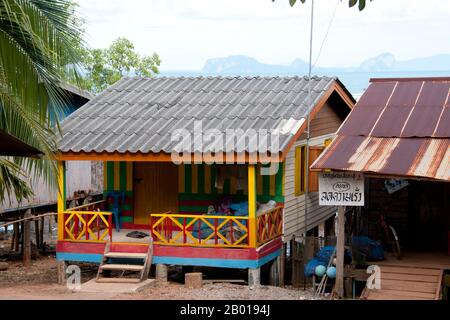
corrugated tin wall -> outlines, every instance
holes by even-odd
[[[91,190],[95,192],[101,191],[96,184],[93,184],[91,173],[91,161],[68,161],[66,168],[66,190],[68,198],[72,198],[74,192],[81,190],[86,191]],[[21,201],[20,206],[15,197],[8,199],[0,206],[0,210],[12,210],[27,206],[33,206],[51,204],[55,204],[57,200],[57,192],[56,185],[54,189],[49,188],[43,179],[38,178],[38,179],[29,178],[25,179],[34,192],[34,196],[27,200]]]

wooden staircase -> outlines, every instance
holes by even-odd
[[[105,246],[103,258],[98,270],[96,282],[105,283],[138,283],[147,279],[152,260],[153,249],[152,240],[149,244],[147,253],[139,253],[110,251],[111,245],[109,239]],[[137,277],[132,278],[124,276],[126,272],[133,274]],[[106,277],[106,273],[114,274],[119,273],[119,275]],[[115,263],[118,259],[122,263]]]
[[[437,300],[441,299],[441,293],[443,274],[443,269],[428,267],[422,267],[402,265],[381,265],[381,289],[365,289],[362,294],[361,298],[369,300]]]

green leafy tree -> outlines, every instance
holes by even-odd
[[[16,197],[18,201],[31,195],[32,191],[27,187],[23,179],[24,175],[31,174],[35,177],[43,177],[51,185],[55,185],[56,168],[53,159],[58,131],[58,117],[63,111],[67,99],[59,85],[65,74],[70,73],[77,79],[76,67],[81,58],[74,43],[81,44],[81,31],[78,26],[72,0],[0,0],[0,128],[6,132],[37,148],[46,154],[47,159],[5,158],[0,156],[0,202],[4,201],[6,195]]]
[[[157,53],[147,56],[140,56],[136,51],[132,42],[125,38],[118,38],[106,49],[89,49],[85,50],[83,62],[83,66],[85,73],[81,83],[84,88],[95,93],[103,90],[123,77],[127,75],[133,75],[151,77],[155,74],[159,73],[159,68],[161,61]]]
[[[361,12],[365,7],[366,5],[366,0],[349,0],[349,7],[352,7],[358,4],[358,7]],[[289,0],[290,5],[293,6],[296,4],[297,0]],[[304,3],[307,1],[305,0],[298,0],[302,3]],[[276,0],[272,0],[274,1]],[[371,1],[373,0],[369,0]]]

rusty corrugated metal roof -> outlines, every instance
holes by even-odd
[[[369,87],[360,99],[338,132],[335,140],[312,165],[312,169],[328,169],[372,173],[387,175],[426,178],[450,181],[450,106],[449,102],[450,86],[450,78],[406,78],[404,79],[372,79]]]

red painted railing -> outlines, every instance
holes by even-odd
[[[257,236],[257,246],[259,246],[270,241],[275,238],[281,236],[283,231],[283,209],[280,205],[258,216],[256,220]]]

